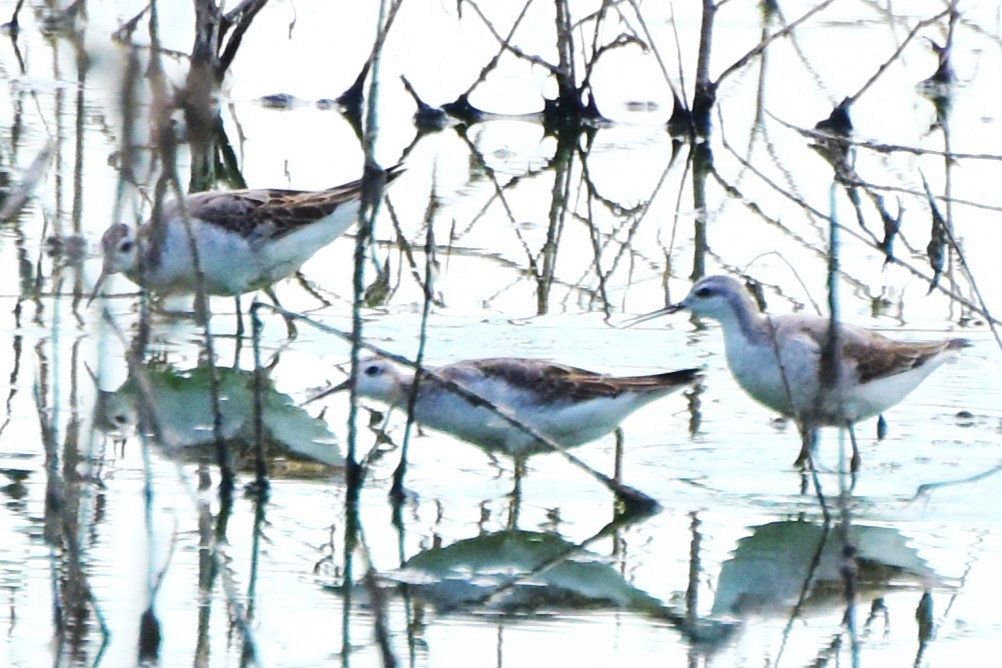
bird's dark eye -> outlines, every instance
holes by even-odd
[[[131,252],[134,246],[134,242],[130,240],[125,240],[119,245],[120,252],[126,253]]]
[[[364,375],[371,377],[379,375],[382,371],[378,365],[368,365],[363,371]]]
[[[702,287],[695,292],[695,296],[699,298],[706,298],[711,297],[714,293],[713,289],[709,287]]]
[[[119,424],[121,425],[126,423],[127,421],[127,417],[121,414],[117,414],[119,415],[115,415],[113,419],[115,423]]]

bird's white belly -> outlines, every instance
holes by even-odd
[[[612,432],[621,420],[637,406],[637,400],[626,397],[604,398],[579,404],[536,405],[518,401],[519,397],[490,396],[485,392],[481,392],[497,406],[529,428],[563,447],[577,446],[602,437]],[[502,452],[511,456],[524,456],[549,450],[546,445],[486,407],[475,406],[452,393],[444,394],[434,393],[434,401],[420,401],[416,411],[416,420],[429,427],[445,432],[476,445],[489,452]],[[406,408],[406,402],[402,401],[401,408]]]
[[[452,393],[444,394],[434,393],[434,401],[419,401],[415,411],[415,420],[428,427],[444,432],[475,445],[488,452],[499,452],[514,456],[532,448],[536,442],[530,435],[518,430],[496,413],[485,407],[475,406],[464,399]],[[406,399],[401,401],[400,408],[406,409]]]
[[[836,387],[823,391],[819,379],[819,365],[817,352],[797,345],[784,346],[781,354],[782,366],[778,363],[775,348],[761,345],[748,345],[742,337],[727,339],[727,359],[732,372],[739,385],[754,399],[785,416],[819,425],[838,426],[875,416],[897,404],[946,359],[934,360],[912,370],[860,383],[853,368],[843,363],[840,380]]]
[[[943,355],[938,359],[931,360],[921,366],[905,372],[873,380],[858,386],[852,391],[846,391],[844,395],[844,410],[854,421],[874,416],[883,412],[900,402],[928,376],[948,359],[949,355]]]

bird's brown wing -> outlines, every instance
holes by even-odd
[[[625,391],[666,391],[694,381],[699,375],[699,369],[690,369],[650,375],[616,377],[545,360],[514,358],[493,358],[464,362],[465,369],[457,369],[457,365],[448,365],[437,370],[447,377],[456,373],[456,379],[469,374],[471,368],[484,377],[500,379],[535,392],[543,403],[571,400],[581,401],[601,397],[615,397]]]
[[[951,346],[951,341],[919,342],[899,342],[880,336],[879,345],[865,345],[861,342],[849,341],[843,347],[844,355],[854,361],[860,383],[865,383],[878,378],[896,375],[922,366]]]
[[[274,189],[258,189],[199,193],[187,197],[186,204],[190,216],[237,233],[246,238],[281,238],[294,231],[317,221],[329,215],[342,205],[359,200],[362,194],[362,181],[358,180],[321,191],[305,191]],[[181,215],[180,206],[176,201],[166,206],[163,215],[165,219]],[[402,173],[402,166],[398,165],[385,171],[388,184]]]
[[[860,383],[866,383],[875,379],[896,375],[922,366],[948,349],[958,349],[969,345],[966,339],[952,339],[937,341],[915,342],[894,340],[876,332],[854,325],[842,323],[839,328],[840,350],[843,361],[855,369]],[[801,353],[821,356],[829,333],[829,319],[806,315],[791,315],[783,318],[778,326],[782,331],[776,335],[784,341],[797,340],[803,343]]]

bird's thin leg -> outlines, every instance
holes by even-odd
[[[234,297],[237,322],[236,331],[236,337],[238,341],[241,340],[244,334],[244,329],[242,315],[242,310],[240,296],[237,295]]]
[[[816,493],[822,513],[823,521],[826,528],[830,526],[831,518],[825,496],[823,492],[813,456],[813,447],[807,451],[807,457],[806,461]],[[813,430],[816,440],[817,430]]]
[[[521,485],[522,479],[525,475],[527,470],[525,458],[523,457],[515,457],[514,462],[514,480],[515,484],[511,495],[514,497],[520,498],[521,494]]]
[[[194,308],[195,320],[198,325],[205,327],[211,317],[210,302],[210,298],[205,292],[200,290],[195,293]]]
[[[614,480],[617,484],[621,484],[622,480],[622,471],[624,444],[624,433],[620,427],[617,427],[614,432],[615,438]]]
[[[292,318],[285,314],[284,310],[272,288],[270,287],[264,289],[267,296],[271,299],[274,304],[282,313],[287,329],[287,334],[289,339],[295,339],[298,333]]]
[[[202,327],[206,327],[211,317],[211,313],[209,303],[209,297],[203,294],[196,294],[194,304],[194,317],[196,324]]]
[[[813,484],[820,506],[825,526],[830,524],[830,515],[825,497],[823,492],[814,458],[818,435],[818,428],[809,425],[798,423],[802,441],[802,449],[794,465],[802,470],[801,494],[805,494],[807,490],[808,473]]]
[[[507,526],[508,530],[517,528],[522,494],[522,478],[525,474],[526,470],[526,465],[524,457],[516,457],[514,460],[514,486],[510,496],[509,514]]]
[[[816,428],[803,424],[798,425],[801,436],[802,444],[802,449],[793,465],[798,468],[804,468],[816,448],[818,432]]]
[[[393,482],[389,494],[395,512],[398,512],[407,495],[404,485],[404,479],[406,474],[407,462],[405,456],[402,456],[393,474]]]
[[[851,423],[846,425],[850,437],[852,448],[852,454],[850,462],[850,471],[854,477],[859,470],[861,463],[861,459],[855,434],[853,425]]]
[[[877,440],[880,441],[884,440],[886,438],[888,426],[883,414],[879,414],[877,422]]]

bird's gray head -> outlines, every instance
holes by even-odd
[[[356,384],[356,390],[359,395],[393,405],[403,396],[404,388],[408,385],[409,377],[407,373],[388,360],[378,357],[364,357],[359,360],[359,371]],[[351,378],[342,383],[310,399],[307,403],[314,401],[334,393],[351,389]]]
[[[694,284],[686,298],[675,306],[676,310],[686,309],[697,315],[710,318],[723,322],[758,312],[758,308],[745,288],[739,281],[729,276],[721,275],[713,275],[702,278]]]
[[[88,304],[98,295],[104,282],[109,275],[129,270],[136,265],[138,254],[138,246],[133,229],[125,224],[118,223],[110,226],[104,233],[101,240],[102,255],[103,259],[101,272],[93,288]]]
[[[99,391],[94,410],[93,427],[113,440],[124,440],[136,433],[139,422],[139,411],[134,397],[125,392],[115,392]]]
[[[393,363],[386,359],[377,357],[366,357],[359,360],[359,372],[357,382],[357,392],[363,396],[393,404],[400,398],[402,388],[406,380],[405,373]]]
[[[138,251],[136,239],[133,229],[127,225],[119,223],[111,225],[104,233],[101,242],[103,257],[103,274],[108,275],[121,272],[131,268],[135,265]]]

